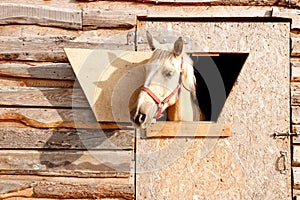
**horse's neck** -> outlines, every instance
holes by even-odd
[[[191,96],[190,92],[183,88],[182,87],[181,92],[179,98],[175,104],[171,106],[167,109],[168,119],[171,121],[193,121],[194,119],[194,103],[191,97]]]

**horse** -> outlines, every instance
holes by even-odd
[[[175,42],[172,50],[168,50],[156,47],[160,43],[153,39],[151,34],[147,30],[146,34],[149,46],[152,51],[152,55],[148,61],[143,65],[146,77],[143,85],[140,89],[134,108],[130,112],[130,117],[133,124],[136,128],[145,129],[149,127],[153,120],[161,118],[164,111],[166,110],[168,121],[195,121],[204,120],[205,116],[201,110],[196,104],[196,84],[192,59],[183,51],[183,46],[184,42],[181,36]]]

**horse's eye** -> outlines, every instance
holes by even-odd
[[[165,75],[167,78],[171,78],[174,74],[174,71],[167,71],[166,70]]]

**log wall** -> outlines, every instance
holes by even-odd
[[[80,86],[76,80],[64,51],[64,47],[134,50],[130,34],[134,29],[137,16],[215,17],[262,17],[267,16],[288,17],[293,19],[291,34],[291,95],[292,127],[300,130],[300,24],[300,12],[295,8],[299,7],[299,1],[232,1],[214,1],[205,3],[181,1],[182,5],[173,5],[171,1],[154,1],[160,3],[154,6],[152,1],[137,1],[133,2],[113,1],[98,1],[89,3],[80,1],[58,0],[47,1],[8,0],[0,3],[0,19],[0,157],[0,199],[36,199],[40,198],[55,199],[93,199],[97,198],[134,199],[134,132],[130,124],[97,124],[95,119],[83,94]],[[293,162],[294,182],[294,195],[300,197],[300,172],[299,155],[300,142],[299,138],[293,138],[294,156]],[[265,5],[260,7],[252,6],[256,4]],[[221,5],[235,5],[229,8]]]

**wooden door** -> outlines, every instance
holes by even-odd
[[[228,22],[224,18],[213,22],[195,20],[191,21],[163,19],[147,19],[140,21],[137,31],[138,50],[144,50],[146,46],[141,39],[145,30],[150,31],[154,37],[171,36],[175,38],[180,35],[186,37],[187,51],[245,53],[249,54],[233,87],[228,96],[217,120],[218,124],[229,124],[231,128],[231,136],[227,138],[214,138],[210,137],[198,138],[147,138],[137,137],[136,158],[136,199],[185,199],[198,200],[202,199],[213,200],[227,199],[260,200],[265,199],[272,200],[284,200],[291,199],[290,140],[286,139],[273,139],[274,131],[290,130],[290,102],[289,87],[290,83],[289,64],[289,37],[290,25],[288,21],[278,19],[274,21],[258,20],[239,21],[239,19]],[[285,166],[289,171],[282,173]],[[215,75],[210,75],[209,80],[213,79]],[[287,152],[286,158],[283,153]],[[231,70],[230,65],[227,70]]]

